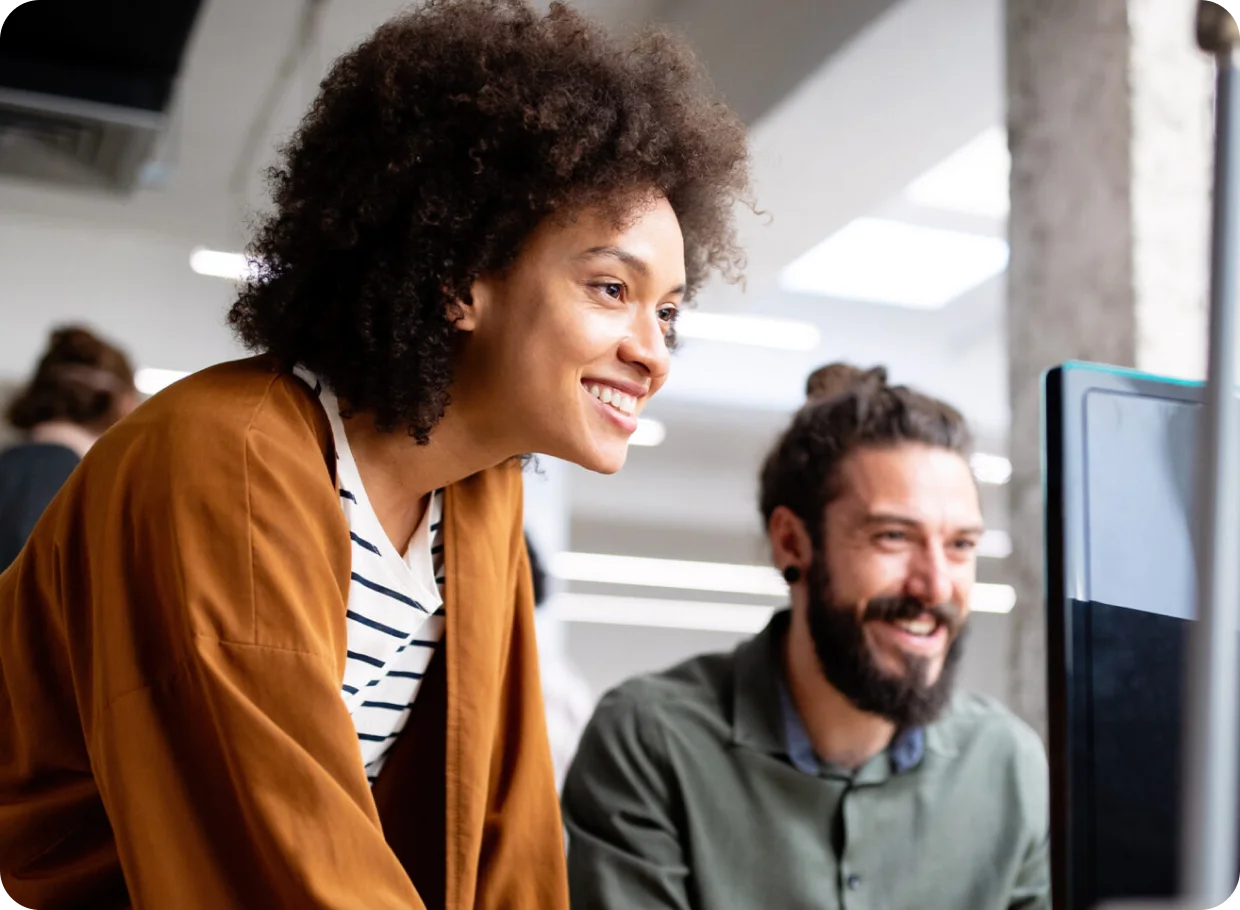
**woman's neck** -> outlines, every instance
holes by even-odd
[[[470,419],[468,410],[454,404],[433,429],[427,445],[420,445],[402,429],[387,432],[379,431],[368,414],[360,414],[342,420],[349,446],[368,497],[385,532],[399,553],[405,551],[422,518],[431,493],[502,462],[516,454],[512,446],[479,430]]]
[[[850,770],[858,768],[889,745],[896,732],[894,724],[882,717],[860,710],[826,679],[818,660],[803,605],[800,609],[794,608],[791,623],[784,641],[784,670],[792,700],[816,753],[820,759]]]
[[[74,451],[80,458],[84,458],[87,452],[98,438],[99,434],[80,425],[67,421],[47,421],[32,428],[29,433],[30,440],[36,443],[60,445]]]

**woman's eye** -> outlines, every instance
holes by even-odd
[[[678,317],[678,307],[672,306],[668,306],[659,309],[659,319],[668,325],[673,325]]]
[[[595,285],[596,288],[607,297],[617,300],[623,299],[625,289],[623,284],[618,282],[603,282]]]

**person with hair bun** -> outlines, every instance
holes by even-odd
[[[655,29],[613,38],[563,2],[537,6],[524,0],[427,0],[398,15],[336,61],[269,177],[273,202],[248,248],[252,267],[227,320],[255,357],[202,370],[158,393],[93,447],[0,583],[0,876],[11,897],[27,906],[196,910],[564,910],[568,905],[563,833],[540,690],[531,577],[522,536],[522,467],[528,454],[547,454],[604,474],[621,469],[641,412],[667,381],[679,312],[713,273],[736,278],[742,263],[731,214],[749,192],[745,126],[718,99],[701,65],[682,41]]]
[[[137,400],[133,369],[125,353],[82,326],[64,326],[53,331],[31,379],[10,402],[5,415],[9,424],[26,438],[0,453],[0,572],[13,562],[43,512],[88,450],[105,431],[135,408]]]
[[[962,414],[942,401],[888,381],[887,370],[834,363],[811,374],[806,402],[772,449],[761,471],[760,510],[775,564],[788,584],[792,605],[732,653],[701,656],[668,671],[628,681],[602,699],[585,733],[563,791],[573,906],[582,910],[746,910],[758,907],[883,908],[887,910],[1049,910],[1049,782],[1046,755],[1037,734],[994,700],[953,691],[965,637],[982,523],[978,492],[970,467],[971,435]]]

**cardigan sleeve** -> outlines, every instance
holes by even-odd
[[[98,703],[87,732],[91,762],[134,908],[201,910],[260,907],[390,910],[424,907],[384,836],[361,762],[356,733],[339,691],[345,650],[344,605],[348,575],[348,538],[321,451],[263,431],[261,423],[246,428],[244,439],[221,438],[206,446],[157,449],[170,462],[167,470],[145,455],[119,466],[118,486],[126,545],[93,540],[108,556],[96,572],[110,588],[107,600],[97,597],[89,662]]]

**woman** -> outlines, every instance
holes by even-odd
[[[134,407],[136,400],[133,369],[125,353],[82,327],[67,326],[53,332],[31,380],[10,403],[6,414],[9,424],[24,435],[24,441],[0,453],[0,572],[13,562],[45,508],[98,437]]]
[[[258,274],[232,307],[230,322],[260,357],[199,372],[156,396],[93,448],[0,586],[0,867],[8,893],[27,906],[197,908],[567,908],[562,835],[539,692],[530,578],[522,540],[520,455],[540,451],[605,473],[620,469],[637,415],[665,380],[676,315],[713,266],[730,271],[737,258],[729,212],[746,185],[743,127],[713,100],[689,52],[660,34],[617,43],[559,4],[541,17],[517,0],[442,0],[394,20],[336,63],[272,179],[276,207],[251,248]]]

